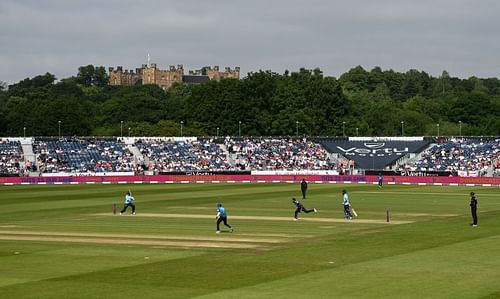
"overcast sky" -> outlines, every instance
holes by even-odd
[[[207,65],[240,66],[243,78],[249,72],[264,69],[282,73],[287,69],[293,71],[301,67],[322,69],[326,75],[338,76],[358,64],[369,70],[375,66],[403,72],[413,68],[438,76],[446,69],[452,76],[466,78],[471,76],[486,77],[500,77],[500,0],[357,0],[341,1],[313,0],[253,0],[249,1],[227,0],[214,1],[175,0],[140,1],[135,0],[0,0],[0,81],[11,83],[46,72],[54,73],[58,79],[76,75],[78,66],[90,64],[108,66],[122,65],[125,69],[134,69],[147,61],[147,55],[164,70],[170,65],[183,64],[186,69],[197,69]]]

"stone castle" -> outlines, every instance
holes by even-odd
[[[144,64],[135,70],[123,70],[123,66],[118,66],[115,70],[113,67],[109,67],[109,84],[112,85],[128,86],[154,84],[159,86],[164,89],[168,88],[175,83],[187,83],[189,84],[206,82],[210,80],[219,80],[225,78],[229,78],[240,79],[240,68],[236,67],[233,69],[226,67],[224,71],[219,71],[219,66],[207,67],[197,70],[190,70],[187,76],[185,75],[183,65],[179,65],[175,66],[171,65],[168,70],[160,70],[154,62],[150,64]]]

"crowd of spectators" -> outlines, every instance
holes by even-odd
[[[238,139],[226,138],[222,144],[217,143],[210,139],[191,140],[155,139],[137,140],[135,144],[146,160],[141,157],[134,157],[124,142],[118,141],[81,139],[34,141],[33,150],[37,158],[36,163],[26,162],[26,169],[35,170],[46,173],[70,172],[77,173],[100,172],[137,172],[149,169],[153,174],[173,172],[222,171],[283,170],[293,171],[308,170],[335,170],[346,174],[347,164],[351,168],[351,161],[343,163],[331,160],[327,151],[319,144],[305,138],[244,138]],[[444,140],[421,153],[421,158],[414,162],[409,162],[397,169],[404,174],[419,173],[448,173],[452,175],[500,175],[500,139],[481,139],[454,138]],[[23,158],[23,151],[19,141],[1,140],[0,145],[0,175],[21,175],[20,163]]]
[[[35,141],[33,144],[33,150],[37,157],[38,170],[45,173],[68,172],[80,173],[85,172],[129,172],[136,171],[136,166],[133,155],[125,144],[121,142],[101,140],[73,139],[69,140],[45,141]]]
[[[18,141],[0,140],[0,176],[16,176],[20,174],[20,162],[23,158],[23,151],[20,142]]]
[[[210,140],[183,140],[181,141],[169,140],[147,139],[145,140],[138,140],[135,145],[139,148],[140,152],[149,160],[149,170],[154,173],[169,172],[210,171],[232,170],[233,168],[228,160],[227,155],[219,145]]]
[[[225,144],[230,153],[236,155],[235,166],[240,169],[245,170],[331,170],[337,169],[336,161],[331,161],[328,156],[328,152],[320,145],[304,138],[245,138],[237,140],[226,138]]]
[[[472,172],[480,176],[485,176],[490,168],[496,173],[499,166],[500,152],[500,139],[483,140],[479,139],[453,138],[435,145],[431,148],[422,152],[420,160],[400,166],[400,171],[407,173],[427,171],[436,172],[448,172],[453,175]]]

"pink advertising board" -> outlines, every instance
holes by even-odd
[[[37,184],[108,184],[177,183],[288,183],[297,183],[304,179],[311,183],[330,183],[373,184],[377,182],[377,176],[357,176],[335,175],[237,175],[239,174],[229,175],[226,174],[222,175],[167,175],[145,176],[85,176],[43,177],[0,177],[0,185],[16,185],[20,184],[24,185]],[[384,176],[384,184],[436,185],[500,186],[500,177],[462,177],[410,176]]]

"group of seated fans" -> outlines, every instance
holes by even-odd
[[[21,145],[19,141],[0,140],[0,175],[8,176],[11,175],[19,175],[21,172],[20,166],[20,162],[23,158],[23,153]]]
[[[40,172],[56,173],[59,172],[74,172],[78,173],[87,172],[130,172],[135,170],[135,165],[133,156],[128,148],[124,143],[115,141],[76,139],[68,140],[36,141],[33,144],[33,150],[37,157],[37,165]]]
[[[232,169],[227,156],[219,145],[209,140],[184,140],[180,141],[152,139],[137,140],[134,146],[137,146],[142,154],[149,160],[149,170],[155,173],[168,172],[201,171],[213,171],[228,170]]]
[[[148,170],[152,174],[179,172],[253,171],[258,170],[276,171],[283,170],[291,171],[308,170],[335,170],[341,174],[346,173],[348,163],[339,158],[331,158],[329,153],[320,144],[305,138],[226,138],[222,140],[188,138],[184,139],[148,138],[136,140],[131,149],[141,153],[134,156],[129,148],[123,141],[108,139],[42,139],[33,141],[33,152],[37,160],[23,162],[23,150],[19,141],[0,140],[0,175],[21,175],[25,172],[34,171],[41,173],[83,173],[130,172],[137,173]],[[451,175],[500,175],[500,139],[449,138],[443,140],[421,153],[419,159],[399,166],[400,173],[409,175],[421,172],[445,172]],[[354,167],[349,160],[349,169]]]
[[[464,172],[468,173],[473,172],[479,176],[485,176],[490,168],[496,173],[500,168],[500,139],[490,139],[486,140],[459,138],[452,138],[435,145],[421,153],[421,158],[414,162],[405,164],[400,170],[407,172],[420,172],[424,171],[441,172],[448,172],[453,175],[459,174],[460,172]]]
[[[295,138],[246,138],[239,140],[234,140],[227,137],[225,144],[230,153],[236,155],[235,163],[235,167],[244,170],[332,170],[337,168],[337,164],[330,160],[328,153],[322,146],[305,138],[301,139]]]

